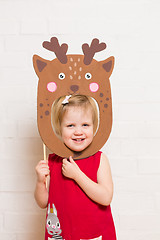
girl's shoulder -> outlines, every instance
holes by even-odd
[[[108,160],[108,158],[106,154],[100,151],[101,155],[101,158],[104,159]]]
[[[112,175],[110,166],[108,158],[103,152],[101,155],[101,156],[99,168],[97,173],[97,177],[98,183],[99,183],[106,187],[106,188],[110,187],[109,188],[111,191],[113,195],[113,186]]]
[[[90,157],[97,158],[101,158],[101,156],[102,152],[100,151],[97,152]]]
[[[108,165],[109,163],[108,157],[107,157],[105,153],[101,152],[100,159],[100,164],[104,164],[104,163]]]
[[[108,158],[106,155],[106,153],[105,155],[102,151],[100,157],[100,163],[99,168],[108,168],[106,169],[110,168],[110,166]]]
[[[107,155],[102,152],[102,151],[98,151],[95,155],[95,156],[100,158],[100,162],[101,160],[104,161],[108,161],[108,157],[106,156]]]

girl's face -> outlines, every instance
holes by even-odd
[[[61,123],[61,127],[62,139],[65,145],[71,149],[73,151],[79,152],[82,151],[89,146],[93,139],[94,135],[93,130],[93,126],[92,113],[90,108],[85,109],[81,107],[68,107],[64,115]]]

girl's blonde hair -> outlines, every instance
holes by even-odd
[[[97,104],[93,98],[89,96],[83,95],[71,95],[67,103],[64,104],[63,102],[66,98],[66,96],[62,96],[55,100],[53,104],[52,103],[51,116],[51,121],[53,129],[55,133],[58,137],[61,137],[61,123],[64,115],[67,109],[71,106],[76,107],[80,107],[84,108],[84,110],[89,108],[90,110],[91,108],[93,123],[93,130],[94,134],[96,133],[99,123],[99,119],[98,108]]]

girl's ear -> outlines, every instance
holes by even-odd
[[[104,70],[108,73],[109,76],[109,78],[112,73],[114,66],[114,61],[115,61],[113,56],[111,57],[110,57],[105,60],[100,62]]]
[[[50,61],[46,60],[42,58],[37,55],[34,55],[33,58],[33,65],[36,73],[38,77],[42,74],[41,73],[43,70],[47,65]]]

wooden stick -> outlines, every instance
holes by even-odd
[[[47,158],[46,151],[46,146],[43,142],[43,153],[44,159],[46,162]]]
[[[46,162],[47,158],[46,149],[46,146],[43,142],[43,153],[44,159]],[[47,176],[46,178],[46,189],[47,187]]]

